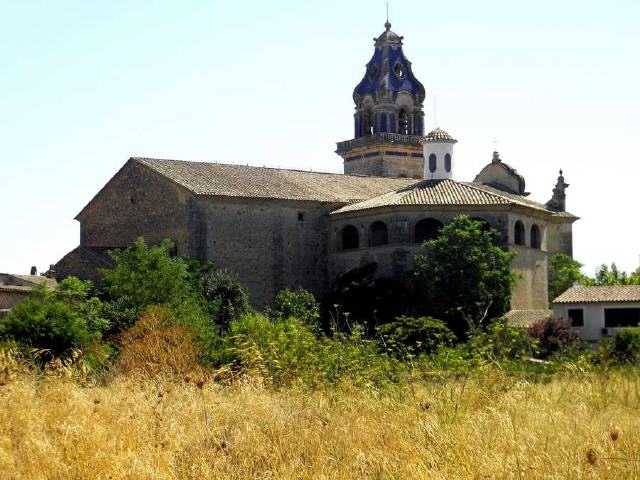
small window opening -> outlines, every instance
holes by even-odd
[[[388,231],[387,227],[384,223],[380,221],[376,221],[371,225],[370,230],[370,246],[378,246],[388,244]]]
[[[451,172],[451,155],[447,153],[445,156],[445,169],[447,172]]]
[[[534,224],[531,229],[531,247],[539,249],[541,246],[541,234],[540,230],[538,226]]]
[[[346,250],[359,248],[359,234],[357,229],[352,225],[347,225],[342,231],[342,246],[343,250]]]
[[[437,165],[437,158],[435,154],[431,154],[429,157],[429,169],[431,173],[434,173],[436,171]]]
[[[303,222],[304,220],[304,212],[298,212],[298,222]]]
[[[524,245],[524,226],[522,222],[518,220],[515,224],[514,235],[514,243],[517,245]]]
[[[570,320],[572,327],[584,327],[584,313],[583,309],[568,309],[568,316]]]

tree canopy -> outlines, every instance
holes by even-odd
[[[415,275],[421,313],[443,320],[459,336],[463,336],[469,326],[468,322],[476,323],[485,318],[496,318],[502,316],[510,307],[511,293],[515,280],[509,263],[515,254],[504,250],[496,244],[497,231],[488,228],[481,222],[473,220],[465,215],[460,215],[441,229],[440,237],[423,243],[425,254],[416,256],[416,264]]]

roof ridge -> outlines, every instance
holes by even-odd
[[[196,164],[217,165],[234,167],[262,169],[268,170],[283,171],[298,172],[308,174],[333,175],[337,175],[345,177],[361,178],[388,180],[398,180],[397,178],[385,177],[381,177],[353,174],[346,174],[338,172],[325,171],[321,170],[307,170],[296,168],[292,168],[273,166],[242,164],[237,164],[213,161],[200,161],[173,159],[146,157],[129,157],[134,161],[144,163],[148,160],[152,161],[167,162],[178,162],[188,164]]]

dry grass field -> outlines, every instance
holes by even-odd
[[[258,378],[245,377],[225,386],[210,382],[145,378],[121,373],[104,385],[89,385],[61,376],[38,376],[12,369],[5,357],[5,375],[0,387],[0,476],[4,479],[131,479],[366,478],[389,479],[430,478],[580,478],[627,479],[640,478],[640,385],[636,379],[618,373],[605,376],[575,372],[544,382],[527,382],[490,369],[468,378],[420,380],[391,393],[344,387],[312,392],[298,388],[270,389]]]

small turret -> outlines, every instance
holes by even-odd
[[[558,179],[556,184],[553,190],[553,195],[551,199],[546,203],[546,207],[550,210],[560,212],[564,212],[566,208],[566,195],[565,190],[570,186],[565,181],[562,170],[560,170]]]
[[[453,167],[453,152],[454,144],[458,142],[453,137],[443,130],[437,128],[427,134],[423,143],[423,153],[425,162],[424,171],[424,179],[448,179],[452,177]]]

